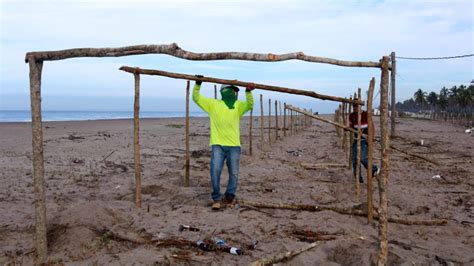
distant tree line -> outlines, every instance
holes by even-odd
[[[397,111],[402,112],[437,112],[460,113],[465,113],[472,114],[474,111],[474,80],[472,80],[469,86],[464,85],[454,86],[448,89],[449,88],[444,87],[440,89],[439,94],[433,91],[429,93],[420,89],[415,92],[412,98],[396,104]]]

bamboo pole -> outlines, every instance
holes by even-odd
[[[186,111],[185,132],[185,170],[184,185],[185,187],[189,187],[190,183],[189,176],[190,178],[190,158],[189,149],[190,151],[189,142],[189,128],[190,124],[189,117],[189,106],[190,86],[190,81],[187,81],[186,90]]]
[[[140,99],[140,76],[138,73],[134,73],[135,86],[134,109],[134,155],[135,177],[135,204],[137,208],[141,208],[141,177],[140,154],[139,131],[139,121]]]
[[[42,124],[41,99],[41,80],[43,61],[38,61],[33,57],[29,59],[29,65],[30,71],[29,75],[30,83],[30,90],[32,126],[32,138],[33,160],[33,175],[35,198],[35,247],[37,256],[36,261],[37,264],[44,264],[47,260],[47,239],[46,216],[45,193],[44,164],[43,139]]]
[[[253,146],[252,139],[253,139],[252,134],[253,118],[253,107],[250,111],[250,115],[249,130],[249,155],[252,156],[252,150]]]
[[[217,85],[214,85],[214,99],[217,99]]]
[[[335,101],[340,102],[354,102],[346,98],[334,96],[319,94],[313,91],[308,91],[283,87],[274,86],[255,83],[233,80],[223,79],[208,77],[197,77],[194,75],[185,74],[169,72],[159,70],[145,69],[138,68],[126,66],[119,67],[119,69],[125,72],[133,73],[137,70],[139,74],[152,75],[163,76],[171,78],[180,79],[200,81],[213,83],[233,85],[236,86],[245,87],[249,85],[253,86],[257,89],[286,93],[290,94],[303,95],[318,99]],[[363,105],[363,102],[355,102],[357,103]]]
[[[286,118],[287,120],[286,116],[287,110],[286,103],[284,103],[284,111],[283,126],[283,132],[285,138],[286,136]]]
[[[380,246],[378,261],[379,265],[387,265],[388,249],[388,224],[387,220],[388,216],[388,204],[387,189],[389,174],[389,150],[390,146],[389,142],[388,119],[388,105],[389,61],[389,57],[384,56],[382,60],[382,64],[380,92],[380,117],[381,139],[381,143],[382,147],[381,152],[382,161],[381,170],[381,176],[378,180],[379,186],[380,204],[379,210],[380,214],[379,223],[379,236]]]
[[[263,100],[263,96],[264,95],[260,94],[260,109],[261,113],[260,120],[260,149],[263,150],[264,144],[264,117]]]
[[[360,201],[360,188],[359,177],[361,174],[361,141],[362,137],[361,122],[361,106],[358,106],[357,118],[358,126],[357,140],[357,144],[356,171],[355,183],[356,193],[356,197],[357,201]],[[361,90],[362,89],[358,88],[357,96],[358,100],[361,100]]]
[[[137,45],[124,47],[108,48],[78,48],[65,50],[51,51],[40,51],[27,53],[25,57],[25,62],[28,62],[30,56],[34,56],[37,61],[44,61],[59,60],[78,57],[116,57],[145,54],[165,54],[179,58],[198,61],[201,60],[227,60],[231,59],[236,60],[273,62],[292,60],[298,60],[310,62],[323,63],[348,67],[365,67],[380,68],[380,62],[374,62],[348,61],[315,56],[307,55],[302,52],[297,52],[282,54],[271,54],[232,52],[206,53],[196,53],[182,49],[175,43],[165,45]]]
[[[275,101],[275,124],[276,122],[275,127],[275,140],[277,141],[279,137],[278,130],[279,130],[278,111],[278,104],[276,99]]]
[[[391,55],[391,136],[395,136],[396,134],[396,120],[395,122],[396,114],[396,97],[395,99],[396,93],[396,59],[395,52],[392,52]]]
[[[269,99],[268,106],[269,106],[268,115],[268,129],[269,145],[271,142],[271,99]]]
[[[367,109],[368,135],[367,139],[368,149],[368,156],[367,179],[367,214],[368,224],[373,224],[373,199],[372,195],[373,191],[372,174],[373,168],[372,170],[373,160],[373,147],[374,133],[374,128],[372,114],[372,107],[373,95],[375,84],[375,78],[372,78],[370,82],[368,93],[367,102]]]

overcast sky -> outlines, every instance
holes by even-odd
[[[43,1],[1,0],[0,110],[29,110],[28,65],[23,62],[27,51],[55,50],[85,47],[116,47],[143,44],[169,44],[175,42],[184,49],[194,52],[219,52],[232,51],[276,54],[301,51],[308,55],[355,61],[376,61],[394,51],[401,57],[431,57],[473,54],[473,5],[471,0],[427,1],[238,1],[179,1],[175,0],[131,1]],[[239,80],[310,90],[329,95],[348,96],[359,87],[365,91],[374,76],[379,88],[380,74],[379,69],[351,68],[291,60],[274,63],[239,61],[188,61],[160,54],[113,58],[78,58],[44,63],[42,87],[43,110],[130,110],[133,103],[133,75],[117,70],[122,65]],[[440,91],[440,87],[471,83],[474,71],[473,57],[453,60],[421,61],[397,60],[397,101],[409,99],[417,89]],[[142,78],[143,110],[183,110],[185,81],[153,76]],[[256,91],[255,96],[262,92],[265,97],[302,105],[324,112],[332,112],[338,104],[296,96]],[[207,95],[213,95],[213,84],[204,84],[202,92]]]

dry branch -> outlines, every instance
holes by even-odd
[[[366,211],[355,208],[349,208],[333,206],[319,206],[315,205],[295,204],[262,203],[258,202],[254,202],[240,199],[238,202],[240,205],[247,206],[251,206],[259,208],[279,209],[294,210],[301,210],[317,212],[324,211],[331,211],[346,215],[367,216]],[[389,217],[388,222],[407,225],[443,225],[447,224],[447,220],[443,219],[427,220],[410,220],[402,218],[393,218]],[[374,219],[379,220],[379,215],[374,214]]]
[[[306,55],[302,52],[287,53],[278,55],[269,53],[267,54],[256,53],[234,52],[202,53],[195,53],[181,49],[175,42],[167,45],[140,45],[112,48],[81,48],[53,51],[48,51],[28,52],[24,58],[27,63],[32,56],[37,61],[43,61],[60,60],[78,57],[116,57],[145,54],[165,54],[183,59],[200,61],[211,60],[240,60],[253,61],[274,62],[292,60],[298,60],[310,62],[321,63],[350,67],[367,67],[380,68],[381,62],[373,62],[349,61]]]
[[[317,246],[320,242],[315,242],[301,248],[291,251],[290,251],[270,257],[260,259],[250,264],[252,266],[258,266],[269,265],[280,262],[290,259],[303,252],[313,248]]]
[[[121,66],[120,70],[131,73],[136,73],[148,75],[152,75],[163,76],[171,78],[179,79],[192,80],[200,80],[204,82],[233,85],[238,86],[245,87],[248,85],[253,85],[257,89],[293,94],[309,96],[310,97],[324,100],[328,100],[340,102],[345,102],[356,103],[362,105],[364,103],[360,101],[356,101],[341,97],[325,95],[321,94],[311,91],[300,90],[283,87],[260,84],[234,80],[223,79],[208,77],[196,77],[195,75],[183,74],[158,70],[144,69],[126,66]]]

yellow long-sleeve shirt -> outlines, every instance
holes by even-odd
[[[193,89],[193,101],[204,111],[210,116],[210,145],[235,146],[240,146],[240,118],[248,111],[253,108],[254,99],[251,92],[246,92],[246,101],[244,102],[237,100],[234,105],[234,109],[229,109],[224,102],[225,101],[205,97],[200,94],[200,85],[195,85]]]

